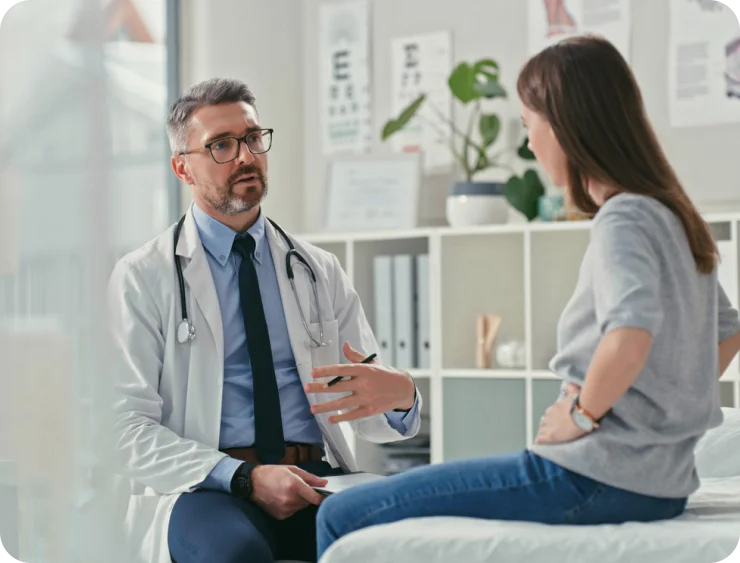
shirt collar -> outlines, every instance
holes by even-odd
[[[203,246],[221,266],[225,265],[231,253],[234,240],[240,234],[204,212],[194,202],[193,207],[193,215]],[[265,226],[265,219],[261,209],[257,221],[246,231],[255,239],[255,251],[254,260],[261,265],[264,252]]]

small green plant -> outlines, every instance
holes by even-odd
[[[538,216],[537,206],[539,197],[544,194],[544,187],[535,169],[528,169],[520,176],[502,160],[508,151],[502,150],[495,153],[489,152],[499,137],[501,126],[500,117],[494,113],[483,113],[482,100],[508,97],[507,93],[499,81],[499,65],[492,59],[482,59],[472,64],[460,63],[449,76],[448,84],[453,96],[466,107],[472,105],[466,132],[462,130],[429,101],[429,107],[439,118],[440,122],[449,128],[449,132],[445,132],[440,123],[419,115],[422,120],[444,137],[449,137],[448,147],[464,172],[467,181],[472,182],[477,174],[489,168],[504,169],[511,174],[504,188],[508,202],[531,221]],[[427,100],[426,95],[422,94],[411,103],[394,119],[390,119],[384,126],[381,137],[383,141],[405,128]],[[535,157],[527,147],[527,138],[516,149],[517,156],[531,162]]]

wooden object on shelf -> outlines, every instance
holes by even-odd
[[[492,350],[501,322],[501,316],[496,314],[487,314],[477,316],[477,335],[476,358],[476,367],[479,369],[490,369],[492,366]]]

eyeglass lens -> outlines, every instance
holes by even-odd
[[[210,148],[212,156],[217,163],[225,163],[236,159],[238,155],[241,141],[234,137],[230,137],[215,141]],[[260,154],[266,152],[270,149],[272,140],[272,135],[270,131],[266,129],[250,133],[246,138],[246,144],[249,150],[253,154]]]

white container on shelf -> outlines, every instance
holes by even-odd
[[[458,182],[452,188],[446,200],[446,215],[448,223],[453,227],[461,227],[492,224],[502,224],[507,222],[509,213],[509,205],[504,193],[504,185],[500,183]]]

